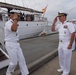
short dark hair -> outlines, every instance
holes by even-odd
[[[14,14],[14,12],[9,12],[9,14]]]
[[[9,12],[8,15],[9,16],[12,14],[14,14],[14,12]]]

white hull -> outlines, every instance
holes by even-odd
[[[38,21],[34,22],[35,21],[31,22],[27,22],[21,21],[20,20],[18,28],[19,34],[19,39],[22,39],[31,37],[35,36],[39,34],[44,30],[44,26],[48,25],[47,24],[46,22],[36,22]],[[3,30],[5,22],[1,21],[0,22],[0,26]],[[0,35],[1,35],[1,34],[0,33]]]

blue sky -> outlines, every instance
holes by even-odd
[[[67,18],[68,18],[68,20],[71,20],[71,19],[76,19],[76,0],[0,0],[0,2],[4,2],[5,1],[9,3],[16,4],[17,5],[28,7],[30,8],[41,11],[42,9],[47,6],[47,9],[45,13],[45,17],[47,17],[50,22],[52,22],[55,16],[57,16],[57,14],[59,11],[64,11],[64,12],[68,13],[68,17]],[[47,5],[48,5],[48,6]]]

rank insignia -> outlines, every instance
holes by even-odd
[[[68,28],[68,26],[66,25],[64,25],[64,28]]]

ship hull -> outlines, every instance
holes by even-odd
[[[18,29],[19,35],[19,39],[29,38],[32,37],[36,36],[42,32],[43,31],[45,26],[46,26],[46,22],[42,21],[44,22],[28,22],[20,21],[19,24]],[[0,22],[0,28],[1,30],[0,31],[4,29],[5,22],[1,21]],[[4,35],[2,34],[0,34],[0,35]]]

